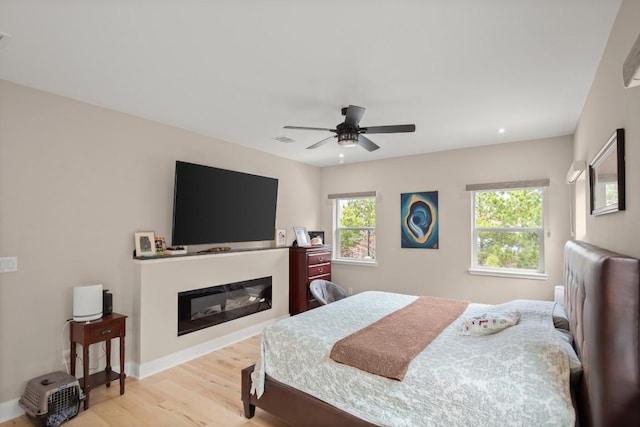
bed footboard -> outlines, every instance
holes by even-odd
[[[245,418],[250,418],[254,416],[256,407],[266,411],[293,426],[325,427],[329,425],[339,427],[371,427],[375,425],[354,416],[301,391],[277,381],[267,376],[265,380],[265,390],[260,399],[250,394],[251,384],[251,375],[256,365],[252,365],[242,370],[241,389],[241,397],[243,402]]]

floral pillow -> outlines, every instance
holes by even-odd
[[[460,334],[468,336],[477,335],[487,335],[496,333],[506,328],[517,324],[521,316],[519,311],[511,311],[509,312],[488,312],[481,315],[467,318],[461,322]]]

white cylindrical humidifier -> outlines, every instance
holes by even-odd
[[[101,318],[103,314],[103,284],[89,284],[87,285],[75,286],[73,294],[73,321],[89,321]]]

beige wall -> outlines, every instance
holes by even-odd
[[[0,256],[18,256],[18,273],[0,273],[0,403],[20,397],[28,379],[62,368],[63,334],[66,348],[68,330],[64,322],[72,316],[72,288],[81,283],[100,282],[114,293],[114,311],[131,315],[134,266],[132,258],[134,231],[149,231],[170,238],[175,160],[183,160],[274,177],[280,179],[277,218],[277,227],[289,230],[289,243],[293,240],[292,226],[300,224],[318,225],[320,209],[317,194],[320,183],[319,169],[249,149],[6,82],[0,80]],[[127,360],[131,360],[133,342],[128,341]]]
[[[640,96],[640,87],[625,89],[622,82],[622,65],[640,32],[640,0],[625,0],[622,4],[606,47],[575,133],[574,152],[573,159],[591,161],[603,145],[617,128],[625,128],[626,180],[626,211],[598,216],[589,215],[588,197],[579,197],[576,206],[576,212],[583,215],[585,229],[577,234],[590,243],[633,256],[640,257],[639,233],[640,227],[640,199],[638,189],[640,182]],[[578,182],[577,194],[583,193],[588,196],[588,179]]]
[[[458,150],[322,169],[323,225],[325,230],[331,230],[332,218],[332,204],[326,194],[373,190],[378,191],[376,235],[378,267],[333,264],[332,269],[334,281],[357,292],[370,289],[395,291],[404,293],[468,299],[477,302],[497,303],[516,298],[553,299],[553,286],[561,283],[562,247],[570,235],[569,216],[569,188],[565,181],[566,172],[571,159],[572,147],[572,136],[549,139]],[[467,273],[471,259],[471,207],[470,194],[465,191],[465,184],[523,180],[549,178],[551,183],[548,192],[548,235],[545,239],[546,271],[550,277],[547,281],[478,276],[472,276]],[[418,191],[438,191],[439,211],[439,249],[401,249],[400,244],[400,194]]]

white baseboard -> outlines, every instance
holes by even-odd
[[[215,339],[142,364],[131,362],[125,362],[125,373],[133,378],[142,379],[175,366],[251,337],[260,333],[268,324],[290,316],[286,315],[275,319],[269,320]],[[0,423],[7,421],[20,416],[26,413],[18,405],[19,398],[12,400],[0,403]],[[113,366],[114,370],[119,371],[120,366]]]
[[[126,366],[129,370],[126,374],[138,379],[142,379],[209,353],[238,342],[258,334],[269,324],[290,316],[286,315],[281,317],[260,323],[252,326],[200,344],[142,364],[131,363]]]
[[[0,423],[7,421],[25,414],[24,410],[19,407],[18,403],[19,399],[12,400],[0,403]]]

